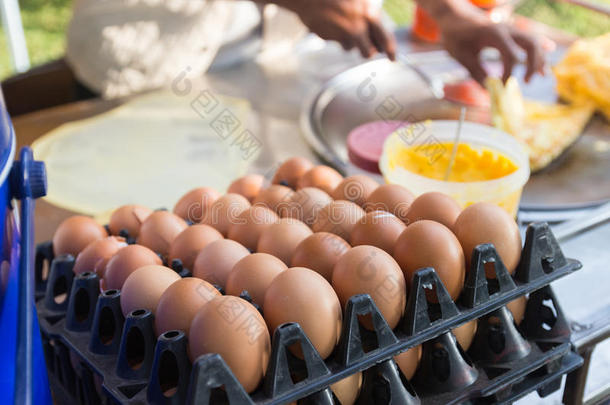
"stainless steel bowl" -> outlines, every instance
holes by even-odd
[[[397,120],[415,122],[430,119],[459,119],[460,108],[458,104],[436,98],[427,83],[414,71],[404,64],[391,62],[386,59],[378,59],[359,65],[340,74],[327,82],[305,102],[301,117],[301,124],[305,138],[320,157],[347,175],[362,171],[349,162],[346,144],[347,136],[352,129],[367,122],[383,120]],[[467,121],[489,122],[489,111],[470,107],[466,116]],[[451,63],[447,63],[446,69],[437,73],[448,77],[464,76],[462,72]],[[435,64],[436,70],[439,71],[440,64]]]

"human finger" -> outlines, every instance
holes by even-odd
[[[370,19],[369,22],[369,31],[371,35],[371,39],[376,48],[381,52],[386,53],[391,61],[395,60],[396,56],[396,43],[393,35],[386,31],[378,20]]]
[[[517,44],[525,50],[527,55],[527,67],[524,81],[529,82],[532,76],[537,72],[544,75],[545,59],[544,52],[539,42],[533,37],[516,29],[511,32],[511,35]]]

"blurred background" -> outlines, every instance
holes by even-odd
[[[71,16],[71,0],[21,0],[19,2],[29,57],[32,67],[60,57],[64,54],[65,40],[65,32]],[[517,13],[545,23],[552,26],[580,36],[595,36],[610,31],[610,19],[606,16],[581,8],[560,0],[522,0],[515,9]],[[398,25],[409,25],[414,15],[414,0],[385,0],[384,9]],[[5,35],[0,26],[0,79],[9,76],[13,71]],[[593,3],[609,6],[610,0],[588,0]]]

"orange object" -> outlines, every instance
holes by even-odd
[[[429,42],[438,42],[440,39],[440,32],[439,28],[437,24],[427,12],[420,7],[418,5],[416,8],[414,21],[413,26],[413,34],[419,39]]]
[[[440,41],[440,31],[437,23],[425,10],[418,6],[416,6],[415,15],[413,26],[413,33],[418,39],[429,42],[435,43]],[[489,12],[498,5],[497,0],[470,0],[470,2],[476,6]]]

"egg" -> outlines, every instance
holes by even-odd
[[[310,169],[298,180],[297,189],[309,187],[314,187],[320,189],[330,195],[343,179],[342,175],[334,169],[328,166],[323,165],[319,165]]]
[[[222,234],[210,226],[202,224],[198,224],[185,228],[174,240],[170,246],[167,262],[171,264],[174,259],[180,259],[184,267],[190,270],[193,268],[194,262],[199,252],[210,243],[223,238]]]
[[[232,240],[226,239],[222,239],[211,243],[201,250],[195,260],[192,272],[193,276],[207,281],[210,283],[218,285],[224,288],[226,285],[227,279],[230,272],[238,261],[251,253],[242,245]]]
[[[409,381],[414,375],[416,371],[422,356],[422,349],[421,345],[409,349],[402,353],[394,357],[394,359],[403,375]]]
[[[331,282],[333,269],[336,263],[342,255],[350,249],[350,245],[345,240],[338,236],[327,232],[316,232],[304,239],[297,247],[292,257],[291,264],[292,267],[304,267],[315,271],[324,277],[327,281]]]
[[[257,247],[258,241],[263,230],[272,224],[277,222],[279,218],[275,212],[261,204],[255,204],[240,214],[234,222],[229,225],[227,237],[240,243],[251,251],[255,251]]]
[[[461,211],[461,209],[457,202],[447,195],[439,192],[429,192],[421,195],[413,201],[407,213],[407,220],[404,222],[408,225],[412,224],[420,220],[431,220],[442,224],[451,229]]]
[[[273,332],[280,325],[287,322],[298,322],[300,326],[322,358],[326,358],[331,354],[338,342],[340,335],[342,319],[341,305],[337,296],[331,285],[320,275],[312,270],[300,267],[295,267],[285,270],[276,276],[267,289],[264,299],[263,309],[269,330]],[[302,358],[300,347],[291,346],[290,350],[296,355]]]
[[[115,255],[111,257],[106,266],[106,269],[101,282],[101,289],[106,290],[115,289],[120,290],[128,276],[138,268],[148,265],[161,265],[162,261],[156,253],[146,247],[138,245],[129,245],[119,250]]]
[[[257,196],[253,201],[253,205],[263,205],[269,208],[278,214],[288,206],[291,197],[294,191],[288,187],[280,185],[273,185],[268,188],[261,190]]]
[[[125,205],[113,211],[108,224],[111,234],[117,236],[119,235],[121,231],[127,231],[129,237],[137,238],[141,225],[153,211],[146,207],[139,205]]]
[[[55,256],[69,254],[75,257],[93,241],[107,237],[108,235],[104,227],[100,225],[91,218],[84,216],[73,216],[64,220],[55,231],[53,238],[53,249]]]
[[[261,175],[257,174],[248,174],[232,182],[228,188],[227,193],[232,193],[239,194],[243,196],[252,202],[259,193],[263,186],[265,178]]]
[[[352,229],[350,236],[350,242],[353,246],[362,245],[370,245],[375,246],[385,251],[390,254],[392,254],[397,239],[407,226],[401,220],[389,212],[381,211],[372,211],[362,217]]]
[[[316,218],[319,211],[331,202],[332,202],[332,198],[325,192],[319,189],[311,187],[303,188],[293,193],[285,210],[280,210],[280,216],[290,218],[294,218],[299,220],[310,226],[312,225]]]
[[[362,373],[358,372],[347,377],[331,385],[330,387],[334,395],[336,396],[340,403],[340,405],[353,405],[358,397],[362,384]]]
[[[291,188],[296,188],[299,179],[308,171],[313,167],[313,164],[307,159],[300,157],[294,157],[287,160],[280,165],[272,180],[272,184],[279,184],[287,186]]]
[[[242,212],[250,208],[251,204],[246,198],[239,194],[229,193],[216,200],[207,211],[201,223],[212,226],[219,231],[222,235],[226,237],[230,224],[234,223]]]
[[[192,223],[198,223],[202,221],[206,212],[213,203],[221,196],[219,192],[211,188],[205,187],[200,187],[190,191],[180,198],[174,207],[173,212],[175,214],[183,219]]]
[[[522,296],[508,303],[507,306],[512,314],[515,323],[518,325],[523,321],[526,309],[527,303],[527,298],[524,296]]]
[[[411,205],[415,198],[414,194],[401,185],[395,184],[384,184],[377,187],[367,198],[365,206],[366,211],[369,212],[378,210],[390,212],[404,222],[407,223],[407,214]]]
[[[485,243],[492,243],[496,249],[503,263],[511,274],[515,271],[520,259],[522,246],[520,233],[516,221],[503,209],[496,205],[485,202],[480,202],[469,206],[460,214],[455,223],[453,230],[462,245],[466,259],[467,269],[470,269],[473,250],[477,245]],[[495,274],[491,271],[487,274],[487,278],[495,278]]]
[[[124,238],[112,236],[96,240],[89,244],[85,249],[80,252],[76,258],[73,270],[75,274],[80,274],[86,272],[96,272],[101,279],[104,275],[106,266],[111,257],[115,254],[122,248],[128,246]]]
[[[155,314],[160,298],[167,288],[181,278],[176,272],[169,268],[157,265],[147,265],[137,269],[128,276],[121,290],[121,295],[120,302],[122,311],[125,317],[132,311],[140,309],[145,309],[150,311]]]
[[[282,218],[277,222],[264,229],[260,236],[257,247],[257,252],[271,254],[277,257],[286,264],[289,265],[297,246],[306,238],[312,234],[311,229],[305,224],[298,220],[290,218]]]
[[[359,294],[369,294],[388,324],[391,328],[395,328],[404,313],[407,295],[405,280],[401,269],[392,256],[377,247],[364,245],[353,247],[340,257],[334,268],[332,276],[332,285],[344,309],[350,297]],[[373,326],[371,319],[363,318],[361,321],[366,328],[372,330]]]
[[[196,314],[203,306],[216,297],[221,295],[219,291],[210,284],[203,280],[192,277],[187,277],[176,281],[169,286],[163,293],[160,298],[155,313],[155,330],[158,335],[171,330],[183,330],[188,337],[191,323]]]
[[[367,200],[372,193],[378,187],[378,183],[371,178],[365,175],[354,175],[345,178],[338,184],[331,195],[336,200],[345,200],[353,202],[360,206],[364,206]]]
[[[137,243],[146,247],[162,255],[167,255],[171,244],[174,240],[183,230],[187,228],[187,223],[181,218],[176,215],[166,211],[156,211],[151,214],[148,217],[142,224],[139,235],[137,239]]]
[[[228,275],[226,286],[226,293],[230,295],[239,296],[243,291],[247,291],[252,299],[252,302],[262,307],[264,300],[264,294],[274,278],[283,271],[287,269],[286,264],[274,256],[264,253],[257,253],[246,256],[238,261]]]
[[[346,240],[349,240],[351,232],[356,224],[365,214],[364,210],[359,206],[352,202],[344,200],[335,200],[319,211],[317,217],[312,226],[313,232],[329,232],[337,235]]]
[[[201,308],[192,321],[189,334],[189,354],[191,361],[195,361],[199,356],[210,353],[216,353],[221,356],[248,394],[255,390],[265,374],[271,352],[270,337],[263,319],[259,312],[250,304],[241,298],[230,296],[221,296],[215,298]]]
[[[458,327],[453,329],[452,332],[456,338],[457,341],[465,352],[470,348],[477,330],[477,320],[474,320],[463,324]]]
[[[413,275],[417,270],[427,267],[433,267],[452,299],[456,299],[460,294],[463,287],[465,276],[465,261],[463,251],[459,242],[450,229],[440,223],[428,220],[420,220],[408,226],[399,237],[394,248],[394,257],[402,269],[406,280],[410,285]]]

